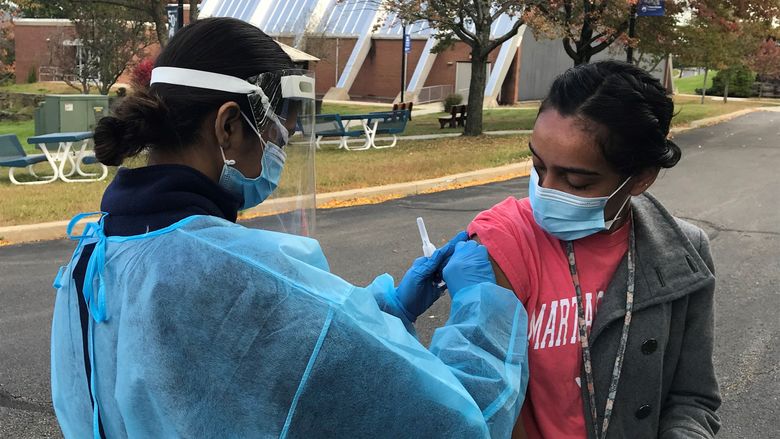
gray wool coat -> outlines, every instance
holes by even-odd
[[[608,433],[608,438],[657,438],[668,439],[713,437],[719,429],[720,421],[716,412],[721,402],[713,365],[715,276],[708,238],[704,232],[696,226],[675,218],[653,197],[648,194],[632,200],[635,227],[637,262],[634,306],[624,364]],[[625,314],[627,263],[624,259],[611,282],[595,318],[590,336],[599,429],[602,423],[606,399]],[[592,425],[586,387],[582,385],[586,426]]]

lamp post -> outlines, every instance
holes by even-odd
[[[183,26],[184,18],[184,1],[182,0],[178,0],[177,17],[176,26],[176,30],[180,30]]]
[[[402,32],[401,73],[401,82],[400,103],[404,102],[404,94],[406,85],[407,55],[407,45],[406,22],[402,20]]]
[[[629,26],[628,31],[628,35],[629,39],[634,39],[636,31],[637,4],[632,4],[630,8]],[[629,44],[626,49],[627,59],[627,63],[634,64],[633,55],[633,47]]]

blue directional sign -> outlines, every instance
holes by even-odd
[[[411,51],[411,38],[409,34],[405,34],[404,37],[404,52],[406,53],[410,53]]]
[[[168,18],[168,28],[169,38],[173,37],[175,33],[177,28],[178,10],[178,5],[167,5],[166,10]]]
[[[665,16],[665,2],[662,0],[639,0],[637,7],[637,16]]]

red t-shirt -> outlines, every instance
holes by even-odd
[[[584,411],[580,388],[581,350],[578,333],[576,295],[567,260],[565,245],[539,227],[535,222],[529,200],[509,198],[477,216],[467,229],[470,235],[476,234],[489,251],[491,256],[505,274],[529,314],[529,383],[525,402],[522,411],[522,420],[529,438],[586,438]],[[617,268],[627,251],[629,227],[625,225],[611,234],[597,234],[575,241],[575,256],[584,299],[586,324],[590,328],[598,306]]]

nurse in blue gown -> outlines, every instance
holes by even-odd
[[[314,99],[314,76],[297,68],[273,40],[255,27],[233,19],[203,19],[177,33],[157,59],[150,87],[138,86],[95,129],[95,150],[98,160],[111,166],[144,152],[148,155],[146,167],[121,168],[103,196],[100,213],[76,217],[68,231],[78,244],[71,260],[57,273],[51,349],[52,395],[57,418],[66,438],[263,438],[268,437],[313,438],[509,438],[523,400],[527,381],[526,313],[512,292],[497,286],[485,248],[459,234],[430,257],[418,258],[397,285],[389,275],[378,276],[368,287],[355,286],[332,274],[317,240],[292,234],[253,229],[236,224],[237,211],[257,206],[308,168],[295,158],[297,172],[288,174],[297,143],[311,145]],[[413,323],[447,288],[452,300],[449,321],[436,331],[429,349],[417,340]],[[294,215],[300,232],[307,212]],[[86,224],[82,232],[74,232],[76,223]],[[381,258],[383,249],[366,249]]]

